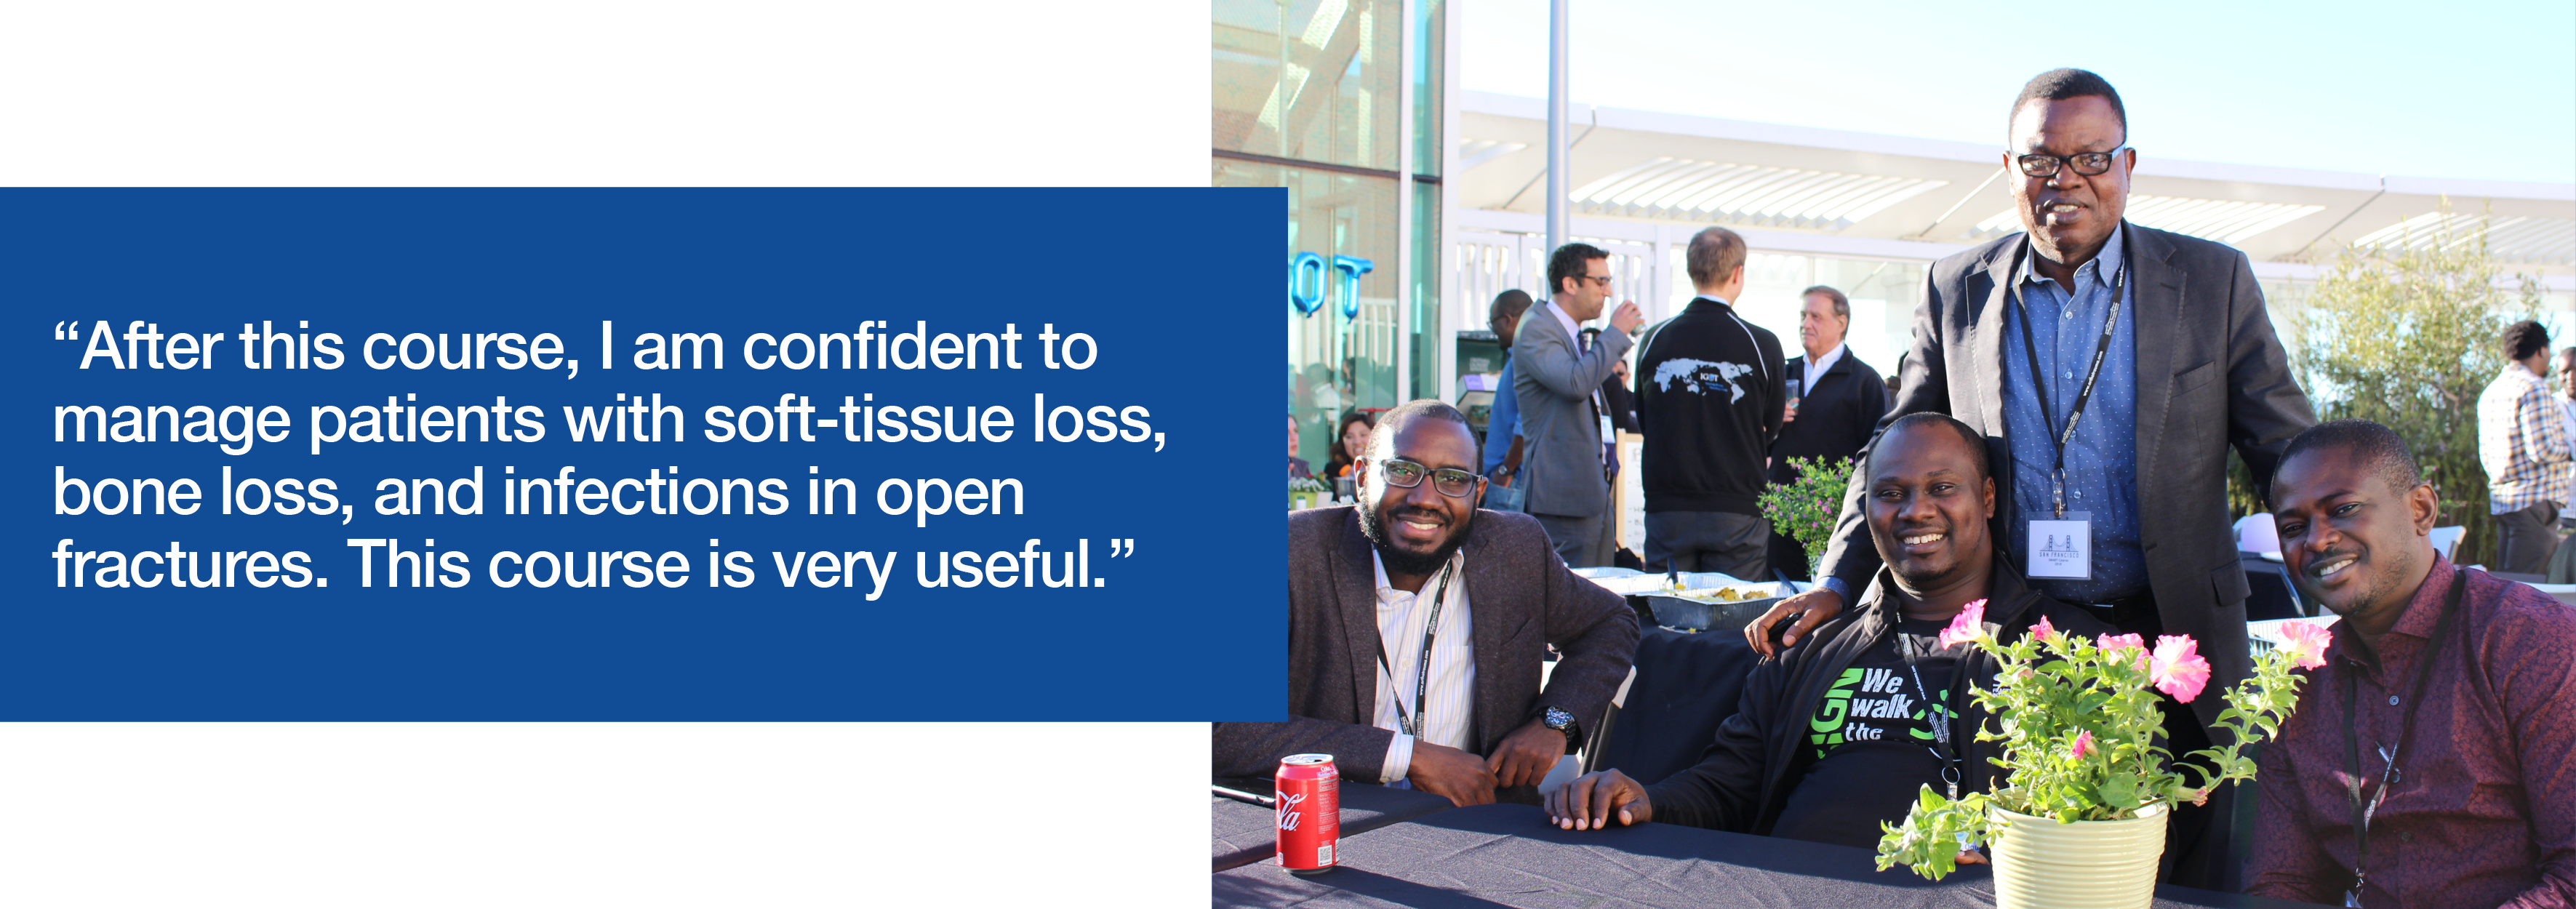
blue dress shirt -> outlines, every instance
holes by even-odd
[[[1511,440],[1521,432],[1516,396],[1513,392],[1514,373],[1511,359],[1507,357],[1498,379],[1500,389],[1490,407],[1489,420],[1481,472],[1489,476],[1497,470],[1507,456]]]
[[[2115,231],[2099,254],[2075,271],[2072,292],[2036,272],[2027,256],[2015,272],[2023,306],[2007,305],[2004,327],[2005,375],[2001,400],[2018,519],[2006,538],[2019,563],[2028,550],[2028,521],[2052,517],[2055,454],[2051,432],[2062,433],[2110,311],[2115,284],[2123,287],[2122,304],[2093,394],[2065,450],[2066,510],[2089,513],[2093,532],[2093,579],[2031,579],[2034,588],[2066,602],[2090,603],[2142,592],[2148,587],[2137,515],[2135,283],[2116,279],[2127,266],[2122,230]],[[2048,399],[2045,420],[2021,331],[2025,305]]]

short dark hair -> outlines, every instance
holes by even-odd
[[[1712,226],[1697,232],[1688,243],[1686,255],[1686,271],[1695,287],[1723,279],[1746,262],[1748,246],[1739,234],[1727,228]]]
[[[1608,258],[1610,253],[1588,244],[1575,242],[1559,246],[1551,256],[1548,267],[1549,290],[1551,294],[1564,291],[1564,281],[1568,278],[1585,276],[1589,260]]]
[[[1929,425],[1936,425],[1949,429],[1966,442],[1971,454],[1971,459],[1979,479],[1992,478],[1990,458],[1985,439],[1975,430],[1963,422],[1948,415],[1935,412],[1917,412],[1900,417],[1886,428],[1870,446],[1870,456],[1873,462],[1878,451],[1884,447],[1886,441],[1899,432]]]
[[[2008,115],[2008,134],[2013,120],[2031,100],[2055,101],[2078,97],[2097,96],[2105,98],[2112,107],[2122,129],[2124,143],[2128,127],[2124,106],[2116,90],[2103,77],[2086,70],[2060,67],[2040,74],[2028,81],[2014,101]]]
[[[1442,420],[1456,423],[1472,432],[1468,418],[1454,406],[1434,398],[1422,398],[1406,402],[1377,415],[1375,426],[1376,430],[1372,433],[1369,447],[1372,458],[1376,457],[1383,446],[1392,445],[1393,438],[1415,419],[1427,419]]]
[[[2520,362],[2548,349],[2549,338],[2546,330],[2538,322],[2525,320],[2507,327],[2500,338],[2500,348],[2509,360]]]
[[[1527,292],[1517,289],[1508,289],[1497,295],[1489,306],[1489,323],[1509,318],[1518,318],[1534,303],[1533,298]]]
[[[2287,445],[2278,463],[2282,468],[2311,450],[2322,449],[2345,451],[2366,462],[2366,466],[2388,483],[2392,489],[2402,494],[2425,482],[2410,448],[2401,436],[2386,426],[2369,420],[2342,419],[2319,423],[2299,433]],[[2276,500],[2280,472],[2275,470],[2271,498]]]
[[[1817,285],[1806,289],[1799,294],[1802,301],[1808,296],[1819,295],[1825,296],[1831,301],[1835,315],[1846,318],[1850,316],[1849,298],[1842,292],[1829,286]]]

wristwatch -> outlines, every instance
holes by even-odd
[[[1542,721],[1545,727],[1562,733],[1567,739],[1569,748],[1576,746],[1581,740],[1580,728],[1572,714],[1559,708],[1550,706],[1545,708]]]

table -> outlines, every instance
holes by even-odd
[[[1937,883],[1900,868],[1875,873],[1867,850],[1659,824],[1595,831],[1564,831],[1545,823],[1541,808],[1496,803],[1458,809],[1344,838],[1341,867],[1311,878],[1299,878],[1271,865],[1247,865],[1213,875],[1214,905],[1266,907],[1531,907],[1537,909],[1736,906],[1909,907],[1973,909],[1995,905],[1990,869],[1971,865]],[[2312,905],[2162,885],[2156,892],[2158,908],[2223,907],[2238,909],[2290,909]]]
[[[1447,798],[1414,790],[1345,781],[1341,785],[1340,827],[1343,838],[1423,817],[1455,807]],[[1276,819],[1272,809],[1212,795],[1213,845],[1213,870],[1221,871],[1269,859],[1275,855]],[[1214,783],[1242,791],[1265,795],[1273,792],[1272,780],[1256,779],[1216,779]]]

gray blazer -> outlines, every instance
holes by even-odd
[[[1582,349],[1555,316],[1534,305],[1520,323],[1512,351],[1514,387],[1525,443],[1523,464],[1515,484],[1526,491],[1525,512],[1583,518],[1608,513],[1611,495],[1602,465],[1603,439],[1591,400],[1634,341],[1622,332],[1604,331],[1589,349]]]
[[[1503,738],[1554,706],[1572,713],[1585,730],[1597,729],[1608,703],[1627,676],[1639,637],[1637,617],[1624,599],[1565,569],[1536,521],[1523,514],[1478,510],[1463,548],[1476,670],[1472,740],[1475,753],[1490,756]],[[1371,725],[1377,693],[1378,626],[1371,544],[1359,527],[1355,507],[1344,506],[1291,512],[1288,519],[1289,650],[1286,722],[1217,723],[1213,731],[1214,776],[1265,776],[1275,772],[1280,757],[1307,752],[1332,753],[1344,777],[1377,782],[1393,732]],[[1562,653],[1544,691],[1538,685],[1545,651],[1553,643]]]
[[[2230,446],[2245,460],[2257,490],[2264,493],[2288,439],[2316,422],[2309,401],[2293,378],[2245,254],[2219,243],[2130,224],[2126,240],[2135,272],[2136,430],[2138,519],[2149,582],[2167,634],[2191,634],[2213,667],[2212,685],[2223,689],[2250,674],[2243,603],[2251,593],[2233,539],[2226,495]],[[1914,320],[1912,349],[1903,362],[1900,390],[1877,432],[1905,414],[1928,411],[1949,414],[1985,434],[1992,464],[2008,465],[2001,397],[2007,281],[2028,240],[2018,233],[1935,262]],[[1856,471],[1824,562],[1824,571],[1860,591],[1881,563],[1860,508],[1867,477]],[[1998,476],[1997,540],[2019,519],[2010,481]],[[2226,704],[2210,695],[2191,704],[2206,726]]]

